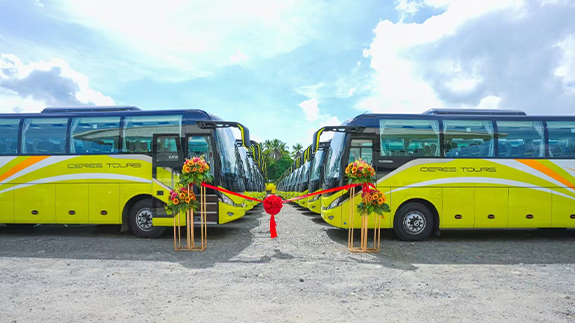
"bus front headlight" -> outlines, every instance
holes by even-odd
[[[223,203],[234,206],[235,207],[245,207],[245,201],[241,204],[236,204],[232,199],[225,195],[226,194],[221,193],[220,195],[220,199]]]
[[[335,200],[331,202],[330,205],[326,208],[327,210],[332,209],[338,206],[340,202],[341,197],[337,197],[339,198],[333,199]]]

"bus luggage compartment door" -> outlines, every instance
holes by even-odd
[[[88,184],[56,184],[56,222],[66,224],[78,224],[89,223],[88,206],[89,195],[88,190]]]
[[[474,188],[446,187],[443,190],[443,215],[441,221],[441,228],[469,228],[474,226],[474,217],[475,209],[474,204],[475,200],[474,193],[475,195]]]
[[[15,191],[16,223],[56,223],[55,208],[55,184],[32,184],[34,185],[20,188]]]
[[[542,228],[551,226],[551,214],[552,210],[551,203],[551,193],[550,189],[542,188],[533,189],[531,188],[509,188],[509,213],[508,228],[522,228],[526,227],[533,228]]]
[[[475,222],[474,227],[479,228],[506,228],[508,220],[508,195],[509,193],[508,188],[498,188],[495,187],[491,188],[475,188]]]
[[[0,193],[0,223],[14,223],[15,219],[15,203],[14,199],[15,195],[15,190],[11,190]],[[15,185],[13,184],[6,184],[0,186],[1,190],[5,190],[10,189]]]

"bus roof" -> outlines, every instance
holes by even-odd
[[[148,115],[159,115],[184,114],[186,119],[191,120],[214,120],[221,121],[222,119],[217,116],[200,109],[186,109],[176,110],[172,109],[168,110],[142,110],[134,106],[106,107],[95,106],[93,107],[50,107],[45,109],[40,113],[4,113],[0,114],[0,118],[19,118],[74,117],[93,117],[102,116],[103,111],[106,116],[125,116]]]
[[[575,121],[575,115],[566,116],[554,115],[536,116],[538,115],[523,115],[519,114],[515,115],[503,114],[504,115],[484,114],[361,114],[349,121],[342,123],[342,126],[356,126],[379,127],[379,119],[405,119],[458,120],[495,120],[518,121]]]
[[[498,116],[505,115],[526,115],[525,111],[517,110],[490,109],[458,109],[436,108],[432,108],[422,113],[422,114],[439,115],[494,115]]]

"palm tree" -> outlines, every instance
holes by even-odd
[[[276,161],[280,159],[286,154],[288,154],[287,147],[286,143],[285,143],[278,139],[275,139],[271,140],[266,140],[264,143],[264,154],[268,155],[272,159]]]
[[[300,156],[302,152],[303,148],[303,145],[300,143],[296,143],[296,144],[292,146],[293,151],[292,151],[291,155],[294,159]]]

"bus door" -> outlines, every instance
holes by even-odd
[[[360,159],[375,167],[374,162],[374,145],[373,141],[374,141],[371,137],[357,136],[353,136],[351,139],[348,160],[344,167],[345,167],[350,163],[354,162]]]
[[[159,182],[172,189],[176,187],[176,185],[179,181],[179,175],[184,162],[183,153],[181,147],[180,136],[177,134],[153,134],[152,155],[152,177]]]
[[[187,134],[185,138],[185,155],[186,159],[191,159],[195,157],[203,157],[210,167],[210,171],[214,176],[214,170],[215,166],[214,161],[214,153],[212,137],[205,134]],[[215,191],[211,189],[206,189],[206,202],[207,206],[206,213],[208,223],[219,223],[219,207],[218,198]],[[194,187],[194,192],[197,194],[198,200],[200,199],[199,188]],[[197,221],[199,221],[199,212],[197,215]]]
[[[366,162],[371,165],[375,165],[373,163],[374,158],[373,157],[374,151],[373,147],[374,147],[372,138],[360,138],[352,137],[350,146],[349,157],[348,163],[345,166],[350,163],[351,163],[360,159]]]

